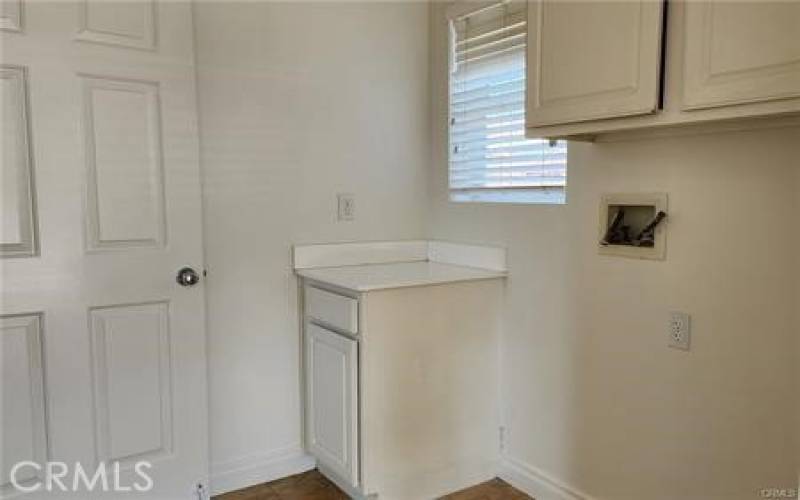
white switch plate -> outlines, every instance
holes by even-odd
[[[669,342],[670,347],[687,351],[690,350],[691,340],[691,318],[689,314],[681,312],[670,312],[668,328]]]
[[[339,221],[352,221],[355,217],[355,198],[353,194],[347,193],[339,193],[337,196],[337,217]]]

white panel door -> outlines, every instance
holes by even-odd
[[[187,265],[203,273],[201,209],[191,7],[187,1],[101,1],[23,2],[20,16],[22,31],[2,31],[3,214],[0,247],[0,313],[2,317],[3,379],[3,456],[0,495],[13,495],[7,476],[13,463],[22,459],[61,461],[93,471],[100,464],[121,466],[121,487],[145,486],[134,466],[143,460],[152,464],[153,490],[138,497],[152,499],[198,499],[198,486],[207,487],[208,469],[206,366],[203,283],[187,288],[176,283],[176,271]],[[89,493],[83,489],[69,498],[131,498],[131,492]],[[55,492],[37,491],[21,498],[58,498],[60,486],[54,483]],[[28,485],[39,480],[32,468],[23,471]],[[16,9],[4,11],[6,25],[16,18]]]
[[[687,2],[686,11],[684,87],[684,109],[698,109],[779,99],[800,96],[800,2],[796,1],[719,1]]]
[[[655,0],[635,0],[614,2],[529,0],[528,7],[527,86],[527,107],[526,122],[528,127],[543,126],[650,113],[656,110],[659,102],[663,3]]]
[[[317,458],[319,462],[350,483],[354,487],[358,486],[358,384],[357,380],[358,360],[357,341],[307,322],[305,345],[307,407],[306,411],[307,441],[309,452]]]

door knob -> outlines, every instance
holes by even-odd
[[[200,280],[200,276],[195,270],[190,267],[182,267],[178,272],[176,276],[176,282],[182,286],[187,287],[193,286],[197,284]]]

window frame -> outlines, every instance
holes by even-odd
[[[563,205],[567,203],[569,151],[568,141],[562,141],[565,148],[565,172],[563,185],[553,186],[516,186],[464,188],[452,186],[452,157],[454,145],[452,135],[453,117],[451,104],[453,96],[452,80],[456,63],[456,52],[454,48],[457,39],[455,22],[461,19],[512,1],[525,1],[523,0],[489,0],[474,2],[460,0],[449,4],[444,12],[447,25],[447,72],[446,85],[447,89],[446,110],[447,132],[447,179],[448,199],[449,203],[466,204],[473,203],[507,205]],[[527,112],[527,108],[523,103],[523,118]],[[524,80],[527,87],[527,73]],[[525,139],[533,139],[524,134]],[[526,37],[528,31],[526,25]]]

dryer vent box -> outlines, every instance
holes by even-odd
[[[667,195],[663,193],[620,193],[602,195],[600,210],[599,237],[599,254],[641,259],[662,260],[666,258]],[[655,223],[655,228],[648,232],[648,227]]]

